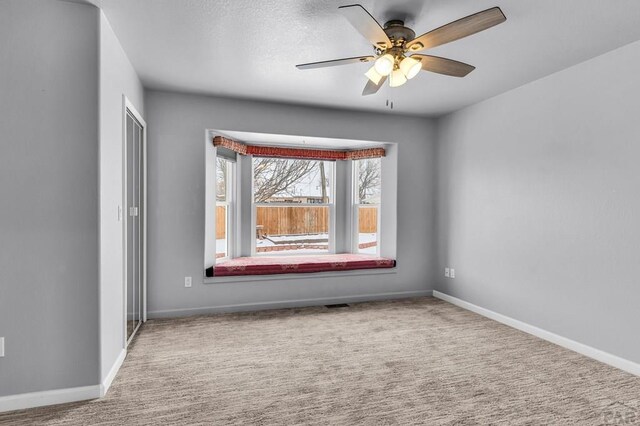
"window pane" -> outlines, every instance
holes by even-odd
[[[357,199],[356,204],[380,204],[381,186],[381,158],[374,158],[370,159],[357,160],[357,184],[358,192],[356,195]]]
[[[229,166],[229,161],[225,159],[221,158],[216,158],[216,201],[226,201],[227,183]]]
[[[329,207],[321,206],[295,206],[277,207],[257,206],[256,211],[256,254],[302,254],[316,252],[328,252],[329,238]]]
[[[332,196],[333,162],[327,161],[320,161],[289,159],[279,159],[255,157],[253,161],[254,169],[254,203],[309,203],[325,204],[331,202]]]
[[[358,206],[358,252],[361,253],[371,254],[375,255],[377,253],[378,239],[378,206]]]
[[[216,259],[227,257],[228,250],[227,227],[227,212],[228,206],[223,204],[219,205],[217,203],[216,208]]]

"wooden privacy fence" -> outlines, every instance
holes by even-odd
[[[216,239],[226,239],[226,207],[220,206],[216,206]]]
[[[256,218],[256,225],[263,225],[263,233],[270,236],[327,233],[329,229],[329,207],[281,207],[257,207]],[[359,233],[375,233],[377,229],[377,207],[359,207]],[[225,207],[217,206],[216,211],[216,239],[225,239],[225,232],[226,212]]]
[[[362,205],[359,209],[359,233],[376,233],[378,225],[378,214],[377,216],[378,208],[376,207],[362,207]]]
[[[256,216],[256,226],[262,225],[264,234],[271,236],[280,235],[289,235],[312,234],[328,233],[329,229],[329,207],[313,207],[308,206],[304,207],[257,207]]]

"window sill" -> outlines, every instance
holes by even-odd
[[[370,276],[385,274],[397,274],[397,267],[392,268],[363,269],[343,271],[332,271],[309,273],[295,273],[281,274],[259,275],[226,276],[214,277],[204,277],[204,284],[222,284],[246,282],[279,281],[297,279],[332,278],[341,277]]]

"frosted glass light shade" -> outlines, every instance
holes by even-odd
[[[384,77],[385,76],[381,75],[376,71],[375,66],[372,66],[365,74],[369,79],[371,81],[375,84],[378,85],[380,82]]]
[[[405,57],[399,64],[400,69],[408,79],[411,79],[417,75],[421,69],[421,62],[417,60],[410,57]]]
[[[377,73],[383,76],[387,76],[393,71],[394,63],[394,59],[392,55],[387,53],[377,58],[374,64],[375,69]]]
[[[403,72],[400,69],[396,69],[391,73],[390,78],[389,86],[392,87],[398,87],[406,83],[407,79]]]

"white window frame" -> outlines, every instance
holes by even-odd
[[[251,256],[295,256],[336,254],[336,210],[335,206],[336,198],[335,190],[336,186],[336,165],[334,161],[330,178],[330,203],[254,203],[254,163],[253,158],[261,158],[257,156],[251,158],[251,186],[250,190],[251,198],[251,229],[254,231],[251,239]],[[288,252],[258,253],[256,245],[257,219],[257,207],[291,207],[295,208],[306,207],[329,207],[329,222],[328,251],[316,251],[303,253],[301,254]],[[302,159],[309,161],[319,161],[317,160],[312,160]]]
[[[215,253],[216,258],[214,264],[226,260],[232,259],[235,247],[235,198],[236,176],[236,162],[230,159],[223,157],[219,157],[216,155],[214,168],[215,186],[214,193],[216,210],[219,205],[226,207],[226,238],[227,244],[225,257],[217,258],[217,226],[217,217],[214,225]],[[218,158],[225,160],[228,168],[226,178],[225,201],[217,201],[217,162]]]
[[[367,254],[365,253],[360,253],[359,242],[359,215],[360,207],[376,208],[377,212],[376,219],[377,219],[376,228],[376,249],[375,256],[380,256],[381,250],[381,226],[382,222],[381,218],[382,214],[382,198],[383,200],[382,190],[383,186],[382,181],[383,172],[382,174],[383,163],[380,158],[380,202],[375,204],[363,204],[359,202],[359,161],[363,160],[353,160],[352,165],[352,183],[353,193],[351,206],[352,210],[352,243],[351,252],[355,254]]]

